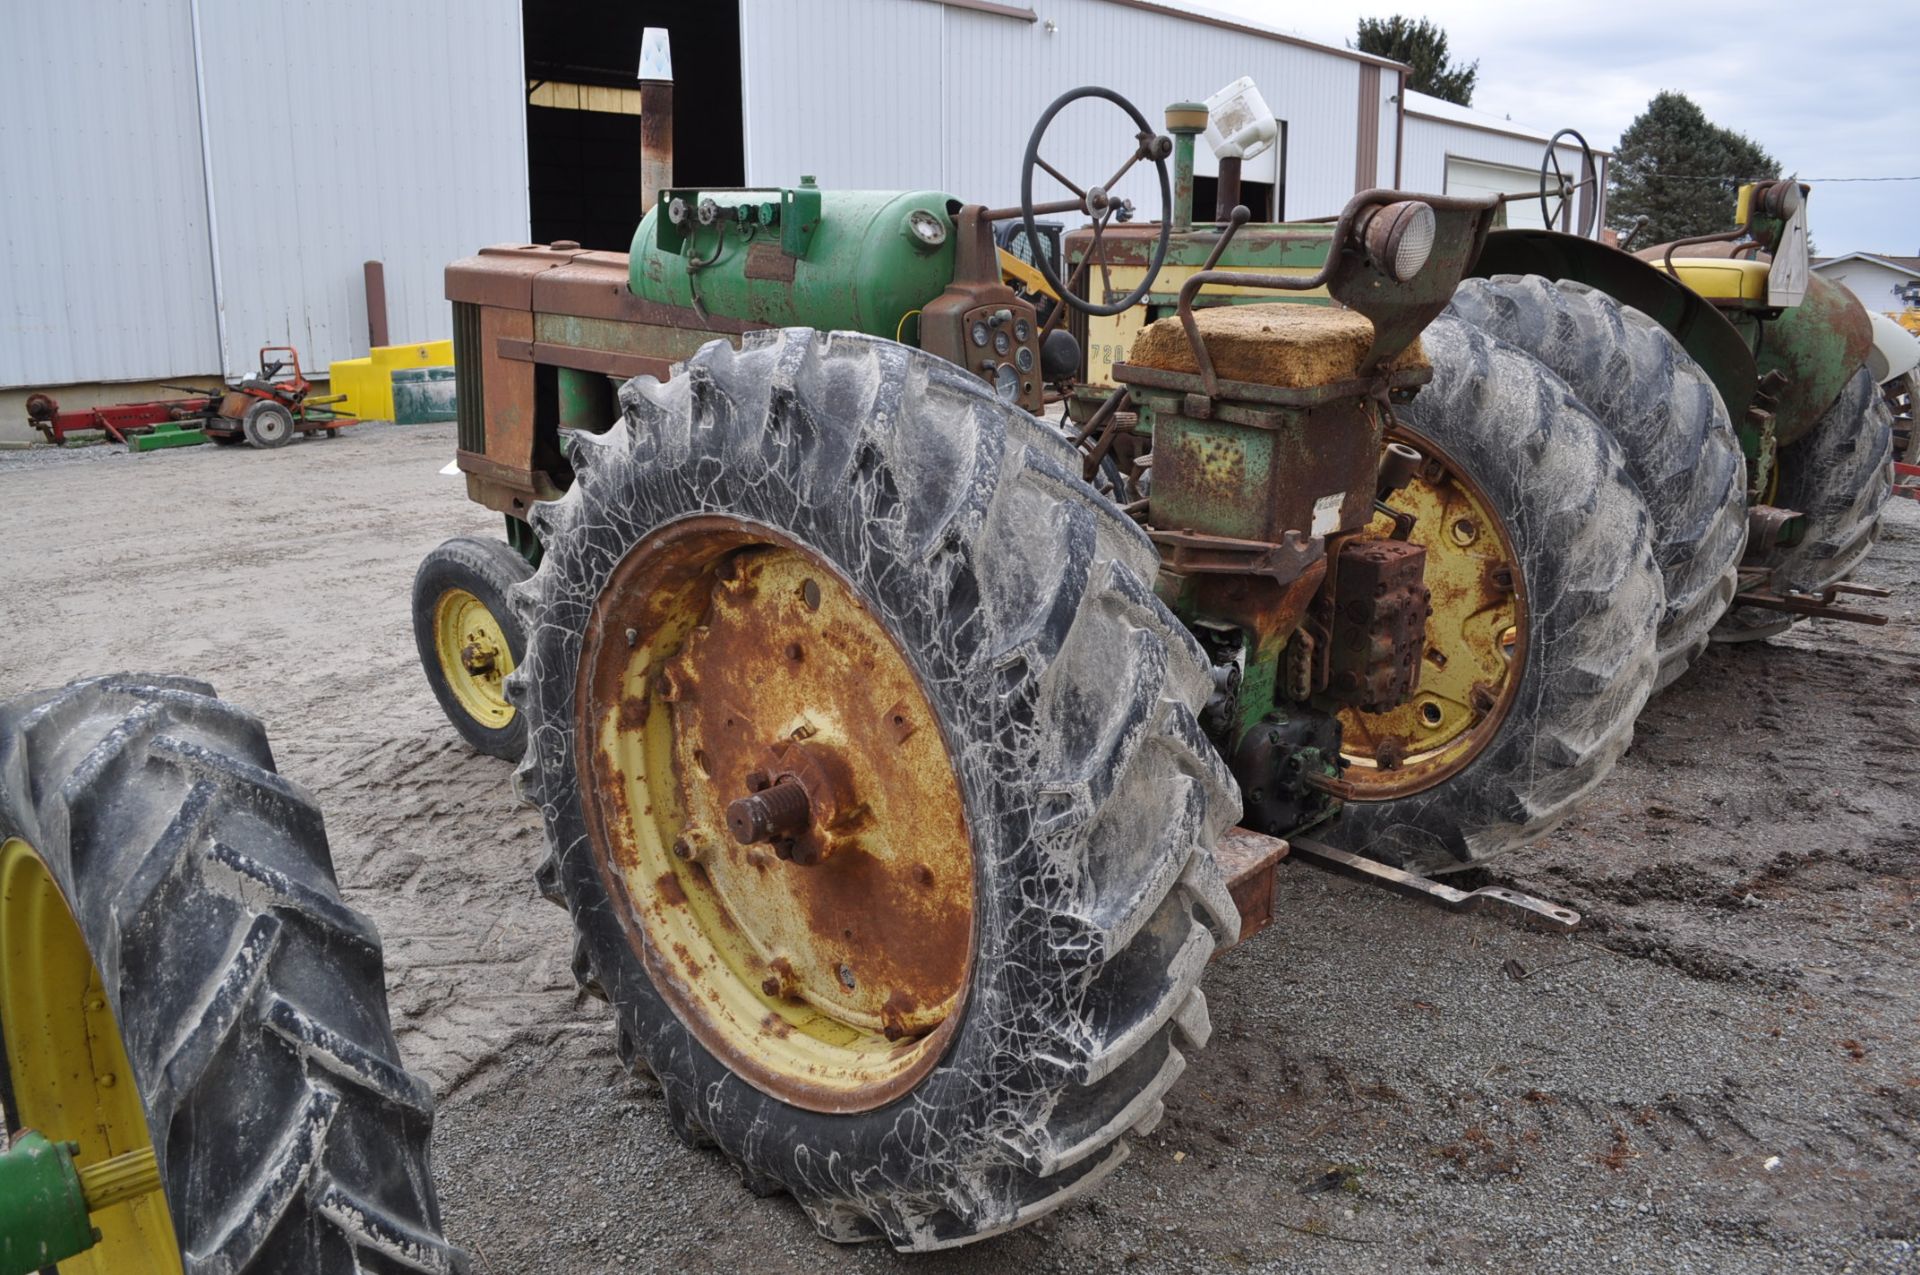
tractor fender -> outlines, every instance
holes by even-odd
[[[1775,436],[1783,446],[1807,435],[1839,398],[1868,359],[1874,344],[1872,325],[1865,307],[1843,286],[1811,274],[1802,304],[1782,312],[1781,317],[1764,325],[1764,337],[1755,363],[1761,376],[1777,368],[1788,378],[1775,397]]]
[[[1844,287],[1813,273],[1801,303],[1766,322],[1755,344],[1756,372],[1763,377],[1776,369],[1786,378],[1773,403],[1775,438],[1782,446],[1805,436],[1837,401],[1860,368],[1867,363],[1875,342],[1869,311]],[[1679,257],[1722,258],[1745,254],[1742,247],[1729,242],[1688,245]],[[1649,263],[1662,260],[1670,246],[1658,243],[1634,254]],[[1773,258],[1765,252],[1754,254],[1753,259],[1768,264]],[[1751,324],[1743,324],[1739,330],[1751,334]]]
[[[1920,365],[1920,339],[1889,316],[1875,312],[1868,312],[1873,332],[1873,345],[1867,357],[1867,366],[1876,383],[1884,384],[1913,370]]]
[[[1491,232],[1468,276],[1486,278],[1509,274],[1529,274],[1584,283],[1647,315],[1674,336],[1715,385],[1733,422],[1742,422],[1754,396],[1758,375],[1755,359],[1746,339],[1718,309],[1666,273],[1631,254],[1605,244],[1561,232],[1532,229],[1510,229]]]

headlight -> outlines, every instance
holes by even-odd
[[[1436,217],[1431,206],[1421,201],[1402,201],[1372,209],[1356,229],[1356,236],[1375,265],[1397,282],[1406,283],[1419,274],[1428,261],[1436,235]]]

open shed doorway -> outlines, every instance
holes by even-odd
[[[744,144],[738,0],[707,0],[695,6],[680,0],[523,0],[522,15],[526,73],[529,206],[532,242],[575,240],[587,248],[626,251],[641,216],[639,91],[636,76],[644,28],[661,26],[669,32],[675,84],[674,163],[676,185],[713,187],[744,184]]]

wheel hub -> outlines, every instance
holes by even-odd
[[[1419,688],[1410,701],[1382,714],[1348,708],[1340,713],[1346,785],[1358,800],[1386,800],[1422,791],[1461,771],[1497,735],[1522,677],[1527,616],[1523,573],[1515,550],[1492,501],[1445,452],[1428,439],[1397,429],[1391,437],[1420,451],[1427,460],[1393,498],[1393,507],[1417,517],[1411,541],[1427,549],[1425,579],[1432,601]],[[1391,522],[1382,515],[1373,528],[1382,536],[1391,531]]]
[[[76,1158],[84,1167],[153,1148],[132,1065],[101,977],[59,886],[38,854],[22,839],[6,839],[0,846],[0,1021],[4,1021],[6,1062],[12,1083],[15,1122],[54,1139],[78,1144]],[[100,1210],[91,1219],[103,1234],[99,1245],[60,1264],[60,1270],[78,1272],[181,1271],[180,1254],[165,1200],[155,1191]]]
[[[514,667],[511,653],[498,620],[478,597],[463,589],[453,588],[442,594],[434,606],[435,646],[445,679],[463,710],[478,721],[496,730],[510,724],[515,710],[505,697],[504,680]]]
[[[971,961],[974,918],[972,849],[956,774],[937,717],[904,653],[850,583],[815,553],[767,529],[713,516],[676,523],[645,540],[617,566],[595,605],[580,663],[578,736],[587,820],[603,872],[620,883],[630,914],[629,932],[661,993],[709,1049],[756,1087],[796,1105],[833,1112],[870,1109],[905,1091],[936,1062],[958,1022]]]

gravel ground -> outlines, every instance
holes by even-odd
[[[1863,579],[1901,589],[1885,628],[1811,624],[1770,645],[1719,649],[1649,708],[1629,757],[1568,827],[1501,865],[1500,879],[1582,909],[1591,924],[1571,938],[1535,934],[1486,918],[1455,917],[1296,866],[1282,869],[1275,928],[1220,960],[1207,983],[1217,1034],[1169,1099],[1167,1119],[1095,1197],[1002,1240],[926,1259],[827,1245],[788,1200],[752,1198],[716,1154],[686,1149],[668,1132],[656,1094],[617,1066],[606,1008],[574,991],[567,920],[529,882],[542,848],[535,817],[512,802],[507,764],[471,754],[445,724],[416,666],[407,599],[416,562],[445,536],[497,528],[440,469],[453,454],[453,426],[367,426],[272,454],[207,447],[132,457],[115,448],[0,453],[7,554],[0,566],[0,692],[121,668],[193,672],[267,719],[282,770],[320,796],[345,892],[385,933],[394,1016],[404,1051],[441,1095],[437,1164],[450,1236],[474,1251],[479,1272],[1083,1269],[1321,1271],[1402,1269],[1779,1271],[1920,1270],[1920,910],[1920,506],[1898,501]]]

